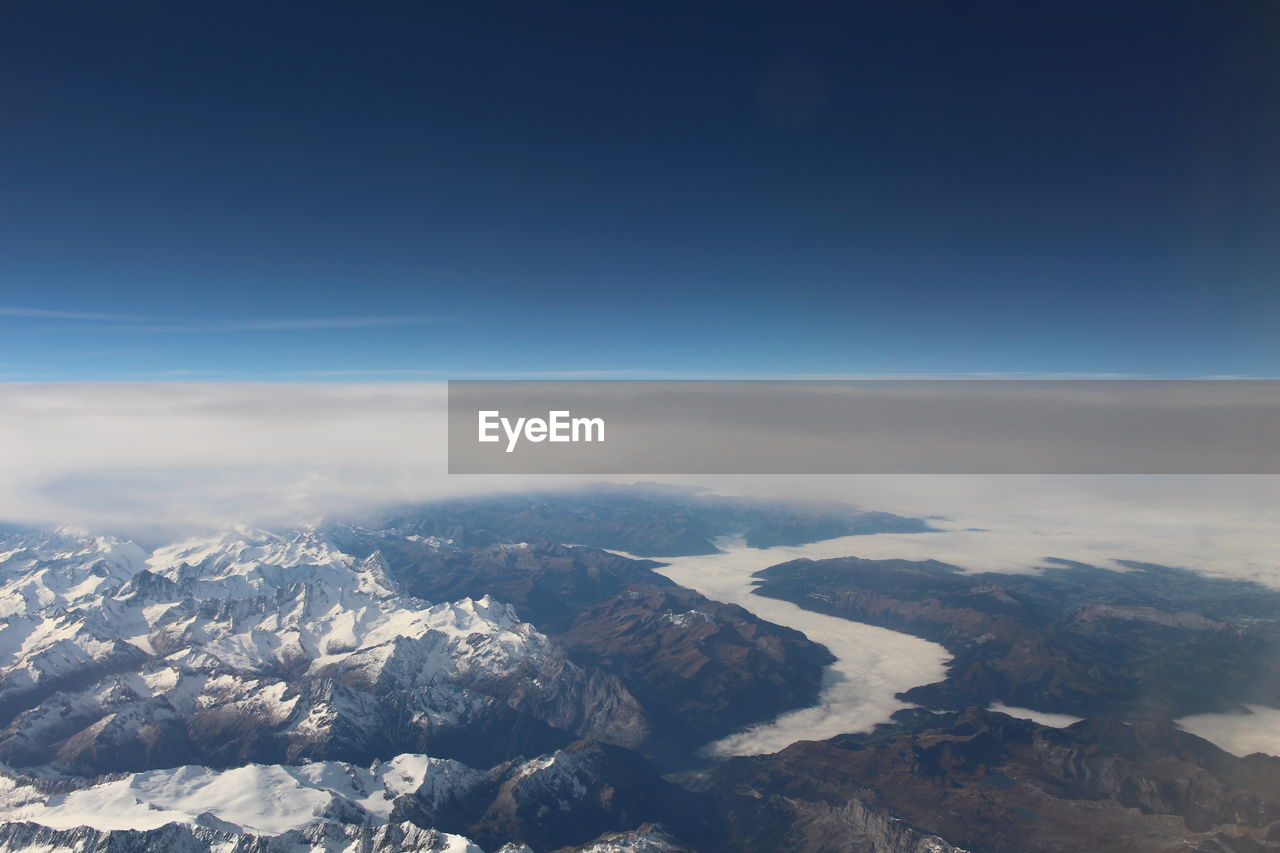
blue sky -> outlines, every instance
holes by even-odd
[[[559,373],[614,376],[1025,373],[1280,376],[1280,116],[1280,66],[1274,52],[1280,9],[1262,0],[1224,5],[1193,2],[1079,3],[1050,9],[1027,3],[921,4],[869,11],[822,4],[503,4],[454,9],[255,4],[79,4],[8,9],[0,33],[0,114],[0,379],[358,379]]]

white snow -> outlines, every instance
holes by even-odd
[[[395,657],[422,677],[486,668],[505,673],[545,647],[546,640],[518,620],[511,608],[486,598],[431,605],[398,592],[378,554],[362,560],[344,553],[311,528],[285,536],[241,527],[232,531],[163,548],[148,557],[132,544],[103,539],[34,541],[6,552],[9,577],[0,594],[0,602],[11,614],[0,621],[0,695],[33,687],[43,679],[90,671],[104,656],[116,653],[115,638],[175,666],[250,674],[305,660],[314,673],[331,666],[363,666],[370,674]],[[116,597],[123,584],[143,567],[178,584],[175,591]],[[99,570],[92,594],[78,577]],[[417,652],[407,650],[405,638],[415,641]]]
[[[562,689],[565,679],[584,677],[546,637],[518,619],[512,608],[487,597],[432,604],[404,594],[388,577],[380,555],[354,558],[311,528],[286,535],[239,529],[157,550],[150,558],[116,542],[25,539],[22,548],[7,548],[10,587],[26,585],[7,601],[23,609],[0,620],[0,699],[37,687],[46,679],[74,680],[81,689],[56,691],[13,722],[5,735],[34,744],[76,743],[104,751],[135,740],[145,726],[179,718],[209,721],[250,720],[293,740],[324,740],[335,727],[377,725],[377,693],[404,690],[411,714],[424,725],[458,725],[499,697],[539,708],[540,695]],[[191,769],[192,777],[146,776],[50,804],[49,821],[73,821],[86,803],[111,800],[102,813],[136,829],[161,824],[214,800],[231,809],[220,786],[230,783]],[[51,570],[41,554],[89,554],[66,571],[83,575],[85,560],[100,566],[103,549],[130,555],[93,595],[81,595],[74,608],[43,581]],[[289,821],[299,805],[330,800],[313,785],[279,776],[282,770],[258,768],[254,773],[300,789],[290,799]],[[306,695],[289,687],[280,672],[306,671],[316,684],[339,683]],[[247,820],[257,831],[273,832],[284,818],[269,811]],[[429,776],[426,786],[441,797],[453,783],[446,777]],[[98,664],[125,655],[125,670],[106,676]],[[359,808],[380,815],[376,793],[355,798]],[[415,775],[402,766],[384,765],[384,772]],[[167,581],[137,578],[144,567]],[[512,677],[525,688],[518,697],[510,689]]]
[[[31,797],[31,788],[16,787],[6,778],[7,790],[0,790],[0,819],[25,820],[58,829],[88,826],[103,830],[151,829],[175,822],[194,825],[205,813],[251,834],[276,835],[317,822],[334,822],[323,813],[336,802],[346,801],[362,810],[367,824],[386,824],[396,797],[412,793],[431,779],[435,798],[450,792],[460,794],[483,781],[486,775],[455,762],[406,753],[368,769],[330,760],[293,766],[252,764],[222,771],[193,766],[131,774],[125,778],[50,797],[44,802]]]

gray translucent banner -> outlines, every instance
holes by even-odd
[[[718,381],[449,381],[449,471],[456,474],[1244,474],[1280,474],[1280,380],[962,380]]]

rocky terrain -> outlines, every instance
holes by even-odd
[[[711,843],[714,822],[656,769],[685,761],[702,740],[813,700],[829,654],[799,634],[676,586],[642,562],[579,546],[491,541],[469,545],[394,529],[342,524],[277,532],[239,528],[154,548],[76,531],[8,531],[0,544],[0,818],[0,849],[309,849],[486,849],[528,844],[530,849],[679,849],[676,838]]]
[[[669,486],[601,486],[586,490],[451,501],[384,514],[375,526],[426,536],[450,538],[461,543],[547,540],[623,551],[657,558],[716,553],[715,539],[727,536],[743,536],[748,546],[760,548],[798,544],[841,536],[886,532],[914,533],[930,529],[926,521],[880,512],[870,512],[839,504],[783,504],[755,499],[713,496]]]
[[[626,743],[669,764],[687,760],[696,747],[743,726],[813,702],[820,688],[822,668],[830,661],[830,654],[791,629],[765,622],[736,606],[723,604],[678,586],[650,569],[656,563],[628,559],[590,549],[540,542],[520,545],[446,546],[419,538],[401,538],[389,546],[378,542],[389,534],[366,534],[361,543],[365,550],[378,544],[396,578],[417,595],[434,600],[480,595],[482,589],[513,605],[518,614],[558,641],[576,664],[615,676],[641,704],[652,723],[646,740]]]
[[[329,849],[498,850],[559,850],[588,844],[602,851],[628,849],[642,841],[657,851],[676,847],[666,832],[645,822],[656,814],[689,838],[707,833],[708,821],[695,810],[696,799],[660,778],[640,756],[618,747],[581,740],[544,756],[505,762],[482,772],[457,762],[420,755],[400,755],[367,768],[343,762],[315,761],[286,765],[251,764],[220,771],[197,765],[87,779],[28,776],[11,771],[0,777],[0,806],[6,822],[0,833],[0,851],[36,844],[64,844],[76,849],[134,843],[149,851],[154,844],[181,844],[192,850],[256,850]]]
[[[36,541],[11,551],[7,562],[30,561],[31,567],[0,590],[0,600],[9,611],[0,641],[9,653],[0,687],[0,760],[18,767],[49,764],[81,775],[189,764],[214,766],[335,759],[362,763],[418,750],[482,765],[563,745],[578,736],[599,736],[621,744],[640,743],[648,730],[643,711],[616,678],[576,667],[559,647],[494,598],[464,599],[433,605],[401,594],[376,554],[361,560],[342,553],[314,530],[281,536],[260,531],[242,530],[157,550],[145,558],[121,542],[66,539]]]
[[[965,573],[941,562],[844,558],[783,563],[760,572],[759,594],[788,600],[808,609],[904,631],[942,644],[955,656],[946,681],[913,689],[906,696],[929,707],[954,709],[1000,701],[1010,705],[1081,716],[1112,714],[1128,719],[1170,720],[1195,713],[1238,710],[1243,704],[1280,705],[1280,593],[1246,581],[1213,578],[1166,567],[1124,562],[1119,571],[1057,560],[1035,574]]]
[[[713,760],[698,751],[711,741],[816,702],[832,655],[800,633],[678,585],[654,570],[659,564],[583,546],[581,540],[640,550],[705,547],[736,524],[759,544],[878,526],[923,528],[923,522],[844,509],[816,513],[643,489],[631,501],[619,491],[418,507],[378,523],[336,523],[277,532],[240,527],[155,547],[86,532],[5,529],[0,545],[0,850],[268,853],[416,850],[548,853],[552,851],[938,853],[1071,850],[1232,853],[1280,850],[1280,758],[1231,755],[1170,723],[1179,714],[1277,702],[1277,594],[1246,584],[1134,563],[1120,571],[1059,562],[1033,575],[967,574],[943,563],[847,559],[787,562],[757,573],[760,594],[941,642],[955,657],[945,680],[908,691],[916,705],[871,732],[794,743],[777,754]],[[1061,730],[984,709],[993,702],[1088,718]],[[517,535],[536,530],[580,543]]]
[[[1020,851],[1255,851],[1280,849],[1280,758],[1258,755],[1238,758],[1170,725],[1154,722],[1127,724],[1111,717],[1094,718],[1060,730],[993,712],[972,709],[954,714],[901,713],[902,721],[871,736],[798,743],[775,755],[734,759],[718,770],[708,785],[736,826],[742,850],[924,850],[916,835],[904,846],[883,827],[937,835],[965,850],[1001,853]],[[831,846],[832,823],[855,816],[866,845]],[[774,826],[772,836],[761,835],[761,824]]]

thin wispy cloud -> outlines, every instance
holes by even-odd
[[[425,316],[367,316],[359,317],[304,318],[254,320],[201,327],[207,331],[264,331],[319,330],[427,325],[448,322],[444,318]]]
[[[118,378],[127,379],[176,379],[192,377],[221,375],[218,371],[185,369],[172,369],[168,370],[150,371],[120,374]]]
[[[480,371],[409,368],[332,368],[276,372],[268,375],[279,378],[397,376],[433,376],[451,379],[489,379],[512,380],[534,379],[667,380],[855,381],[874,380],[991,380],[998,379],[1021,380],[1165,380],[1169,379],[1234,380],[1262,380],[1276,377],[1257,375],[1205,375],[1096,372],[932,372],[928,373],[766,372],[683,371],[656,369],[567,369]]]
[[[407,368],[363,368],[345,369],[322,369],[277,373],[271,375],[282,377],[430,376],[454,379],[625,379],[686,378],[695,375],[666,371],[644,370],[613,370],[607,369],[589,370],[478,371]]]
[[[429,325],[450,322],[447,318],[434,316],[406,315],[260,318],[200,322],[176,317],[158,317],[83,311],[73,311],[5,306],[0,306],[0,316],[36,320],[61,320],[96,321],[90,328],[112,332],[193,333],[295,331],[359,329]],[[41,331],[49,331],[48,326],[42,325]],[[83,331],[85,327],[77,326],[76,331]]]
[[[99,312],[71,311],[10,306],[0,306],[0,316],[37,319],[70,320],[105,321],[116,322],[127,321],[136,322],[154,320],[150,317]]]
[[[428,376],[441,377],[451,373],[447,371],[428,369],[398,368],[388,369],[369,368],[371,369],[324,369],[301,371],[293,371],[278,373],[271,375],[282,377],[350,377],[373,376]]]

